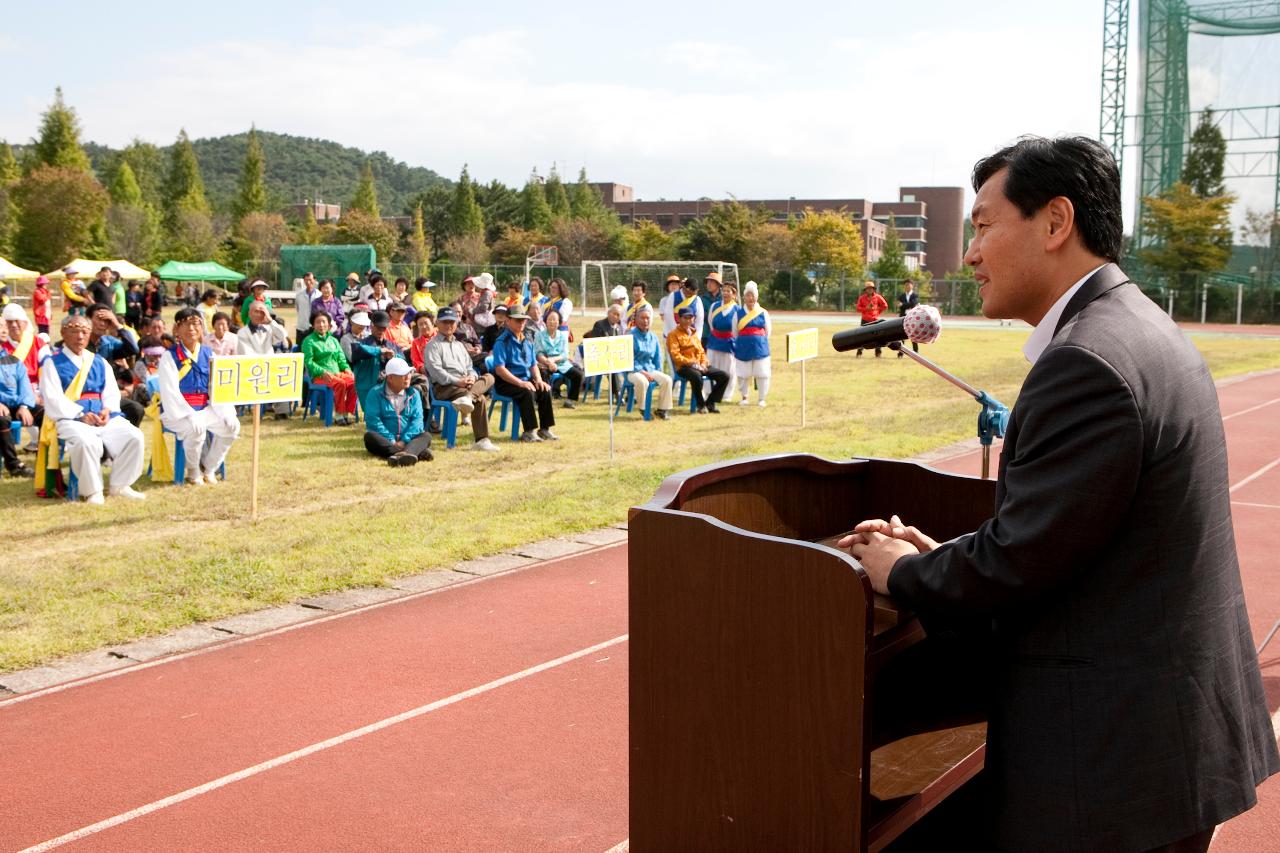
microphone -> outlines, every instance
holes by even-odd
[[[920,305],[907,312],[905,316],[839,332],[832,337],[832,345],[835,350],[842,352],[860,348],[884,347],[891,343],[908,340],[918,343],[933,343],[940,335],[941,317],[937,309],[927,305]]]

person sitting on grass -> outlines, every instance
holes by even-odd
[[[628,380],[633,386],[637,405],[642,405],[650,382],[657,383],[657,399],[654,411],[658,419],[667,420],[672,406],[672,392],[673,380],[662,368],[661,338],[651,330],[654,310],[646,303],[638,309],[634,316],[633,343],[633,372],[628,375]]]
[[[324,312],[312,312],[312,333],[304,340],[301,348],[304,359],[304,367],[311,382],[332,388],[334,396],[334,409],[339,424],[345,426],[351,423],[351,416],[356,410],[356,389],[355,378],[341,348],[340,342],[329,333],[330,323],[328,314]]]
[[[433,316],[429,313],[421,313],[415,318],[414,327],[415,335],[409,348],[410,359],[416,371],[421,374],[425,374],[424,363],[424,350],[427,345],[437,333]]]
[[[218,356],[233,355],[237,353],[238,343],[236,335],[230,332],[231,318],[228,314],[218,311],[213,314],[212,321],[212,333],[205,335],[204,344],[209,347],[212,355]],[[262,303],[251,303],[250,314],[253,315],[253,306],[257,305],[265,308]]]
[[[204,334],[203,318],[197,308],[180,308],[175,315],[174,332],[176,343],[160,360],[158,372],[161,403],[160,422],[182,442],[187,464],[185,477],[188,485],[217,484],[217,472],[238,435],[240,427],[233,404],[210,404],[209,394],[211,349],[200,344]],[[206,440],[211,432],[212,440]]]
[[[370,333],[352,343],[351,367],[354,373],[356,394],[361,401],[378,382],[380,374],[386,362],[394,357],[402,357],[404,353],[386,336],[390,323],[389,315],[384,311],[376,310],[370,313]]]
[[[430,449],[431,435],[425,429],[421,396],[409,389],[413,368],[401,358],[395,357],[386,362],[384,381],[372,387],[363,402],[366,428],[364,440],[367,451],[374,456],[387,459],[390,467],[412,466],[421,461],[430,461],[434,458]]]
[[[495,344],[492,356],[496,392],[512,399],[519,410],[523,432],[520,438],[521,442],[555,441],[560,439],[550,430],[555,422],[550,387],[542,378],[536,366],[533,345],[524,339],[524,325],[528,317],[523,311],[518,310],[507,313],[506,329]]]
[[[492,375],[479,375],[475,369],[468,348],[455,336],[460,327],[458,313],[448,305],[439,313],[437,333],[425,347],[423,359],[428,380],[432,383],[432,392],[437,400],[450,402],[459,413],[462,425],[470,423],[475,439],[474,450],[494,452],[500,449],[489,440],[487,416],[487,396],[495,383]]]
[[[566,398],[563,406],[568,409],[575,409],[583,379],[583,371],[579,366],[573,363],[568,353],[568,335],[560,330],[560,318],[557,311],[552,310],[547,313],[546,327],[536,334],[534,342],[535,353],[538,365],[544,378],[549,382],[554,374],[560,373],[567,388]]]
[[[691,306],[679,309],[677,327],[667,337],[668,352],[677,374],[688,382],[696,402],[696,413],[720,413],[716,405],[721,401],[729,380],[728,374],[721,370],[710,367],[704,350],[695,329],[696,312]],[[704,378],[712,381],[712,393],[704,399],[702,384]]]
[[[270,355],[287,344],[287,333],[283,325],[272,319],[263,305],[256,303],[249,310],[249,322],[236,332],[237,348],[236,353],[242,355]],[[285,420],[289,418],[290,402],[277,402],[272,404],[276,420]]]
[[[141,501],[146,496],[131,487],[143,471],[144,434],[121,415],[119,390],[109,363],[87,349],[92,327],[88,317],[68,314],[62,321],[62,346],[42,363],[39,383],[45,407],[45,421],[42,429],[36,467],[36,488],[44,490],[43,471],[57,469],[58,440],[65,442],[65,454],[78,481],[80,493],[90,505],[104,504],[101,462],[105,453],[112,461],[110,483],[112,495]]]

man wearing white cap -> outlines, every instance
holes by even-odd
[[[748,281],[743,289],[743,312],[735,324],[733,348],[735,367],[741,398],[738,405],[748,405],[748,393],[753,377],[756,383],[759,407],[765,407],[771,376],[771,355],[769,341],[771,330],[771,320],[769,314],[758,302],[758,290],[755,281]]]
[[[89,319],[82,314],[69,315],[62,320],[62,348],[42,361],[40,382],[45,408],[45,418],[37,464],[36,489],[45,488],[39,473],[47,466],[52,469],[57,467],[58,440],[65,441],[65,452],[78,482],[80,492],[90,504],[104,504],[101,462],[104,452],[112,459],[111,495],[141,500],[146,496],[131,488],[142,472],[144,441],[142,432],[123,417],[120,410],[120,393],[111,368],[101,357],[87,350],[91,327]]]
[[[201,344],[203,336],[203,321],[197,308],[182,308],[176,313],[174,325],[175,345],[161,357],[158,369],[161,403],[161,422],[183,445],[186,461],[185,481],[190,485],[217,484],[217,472],[241,429],[234,406],[226,403],[213,404],[209,400],[211,349]],[[265,311],[266,306],[258,302],[250,307]]]
[[[434,459],[430,449],[431,435],[424,427],[422,396],[408,389],[414,369],[400,357],[393,357],[384,364],[385,380],[371,388],[362,402],[367,430],[364,437],[366,449],[371,455],[387,459],[390,467],[412,466],[420,462]]]

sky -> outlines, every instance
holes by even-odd
[[[58,2],[57,35],[50,35],[49,4],[13,3],[0,26],[0,139],[27,142],[58,85],[79,113],[84,139],[121,147],[135,137],[167,145],[183,127],[193,139],[259,129],[322,138],[374,151],[456,178],[465,163],[474,179],[521,185],[535,165],[543,175],[553,162],[569,178],[585,166],[591,179],[630,184],[639,198],[859,197],[894,200],[900,185],[966,185],[973,161],[1022,135],[1098,134],[1103,0],[993,0],[980,4],[927,0],[702,4],[648,0],[642,3],[442,3],[387,0],[368,5],[230,0],[211,4]],[[1251,98],[1256,87],[1223,80],[1221,69],[1244,56],[1235,46],[1204,48],[1192,74],[1193,98]],[[1265,80],[1258,103],[1280,103],[1280,49],[1253,47],[1242,77]],[[56,54],[46,48],[55,42],[76,47]],[[24,46],[37,46],[31,61],[22,60]]]

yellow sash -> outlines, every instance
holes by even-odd
[[[20,341],[12,354],[19,362],[24,362],[32,347],[35,339],[34,328],[32,324],[28,323],[24,331]]]
[[[738,302],[722,302],[719,306],[714,309],[711,314],[711,318],[714,318],[735,308],[738,306]]]
[[[172,461],[165,442],[163,425],[160,416],[160,393],[153,394],[144,414],[148,422],[147,429],[150,439],[148,443],[150,454],[149,466],[151,481],[156,482],[168,482],[173,480]]]
[[[749,312],[745,313],[743,317],[738,322],[737,327],[739,331],[745,328],[754,319],[764,313],[764,309],[758,304]]]
[[[186,357],[181,363],[178,372],[178,377],[179,381],[189,373],[199,353],[200,346],[197,344],[194,351],[188,350],[184,345],[178,344],[182,351]]]
[[[633,304],[628,308],[626,315],[628,321],[634,320],[635,315],[642,306],[648,306],[650,305],[644,297],[640,301]]]
[[[43,421],[38,440],[34,485],[36,492],[46,488],[49,472],[58,470],[58,461],[56,451],[57,440],[56,419],[47,415]],[[85,358],[71,384],[63,391],[68,400],[78,401],[96,356],[86,349],[82,354]],[[46,492],[47,497],[53,496]]]
[[[696,293],[687,298],[682,302],[681,302],[674,307],[673,313],[677,315],[680,310],[689,306],[698,298]]]

